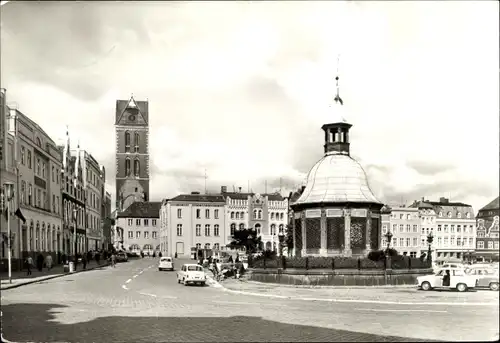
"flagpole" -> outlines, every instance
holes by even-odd
[[[8,276],[9,282],[11,285],[12,281],[12,275],[11,256],[11,241],[10,216],[10,200],[8,196],[7,199],[7,218],[8,238],[7,236],[8,244]]]

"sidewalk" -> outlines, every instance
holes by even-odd
[[[27,275],[27,270],[12,272],[12,283],[9,283],[8,277],[8,273],[4,272],[0,273],[0,279],[1,285],[0,290],[5,290],[18,287],[29,284],[42,281],[60,277],[71,274],[65,273],[63,265],[55,265],[51,270],[47,270],[45,267],[41,272],[36,269],[32,271],[32,275]],[[101,261],[99,265],[95,260],[88,262],[85,270],[80,262],[77,266],[75,273],[91,270],[104,267],[108,265],[108,261]]]

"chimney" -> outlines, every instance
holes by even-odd
[[[221,193],[226,193],[227,191],[227,186],[221,186]]]
[[[449,199],[444,197],[440,197],[440,201],[438,202],[443,203],[449,203]]]
[[[191,195],[198,195],[201,193],[197,191],[193,191],[192,193],[191,191]]]
[[[238,187],[239,191],[240,194],[242,190],[242,187]]]

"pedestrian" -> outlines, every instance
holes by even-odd
[[[83,268],[85,271],[87,263],[87,259],[85,255],[86,254],[83,254],[82,259]]]
[[[116,266],[116,255],[113,253],[112,252],[111,259],[111,264],[114,269]]]
[[[100,253],[98,252],[96,252],[95,257],[95,259],[98,265],[100,265]]]
[[[45,262],[47,269],[50,271],[52,267],[53,261],[52,257],[49,253],[46,257]]]
[[[176,251],[174,257],[176,260],[178,257],[178,255]]]
[[[161,250],[159,253],[159,258],[163,257],[162,256]]]
[[[44,260],[44,258],[42,254],[40,252],[37,257],[37,269],[41,272],[43,268]]]
[[[26,260],[27,274],[27,275],[31,275],[32,274],[31,269],[31,268],[33,264],[33,260],[31,256],[28,256]]]

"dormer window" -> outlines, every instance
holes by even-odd
[[[452,217],[452,213],[449,211],[447,214],[448,218],[451,218]]]
[[[459,218],[463,217],[462,216],[462,215],[459,211],[457,214],[458,219]]]
[[[439,215],[440,218],[441,216],[442,218],[443,214],[440,210]]]
[[[466,212],[466,218],[470,218],[470,213],[468,212]]]

